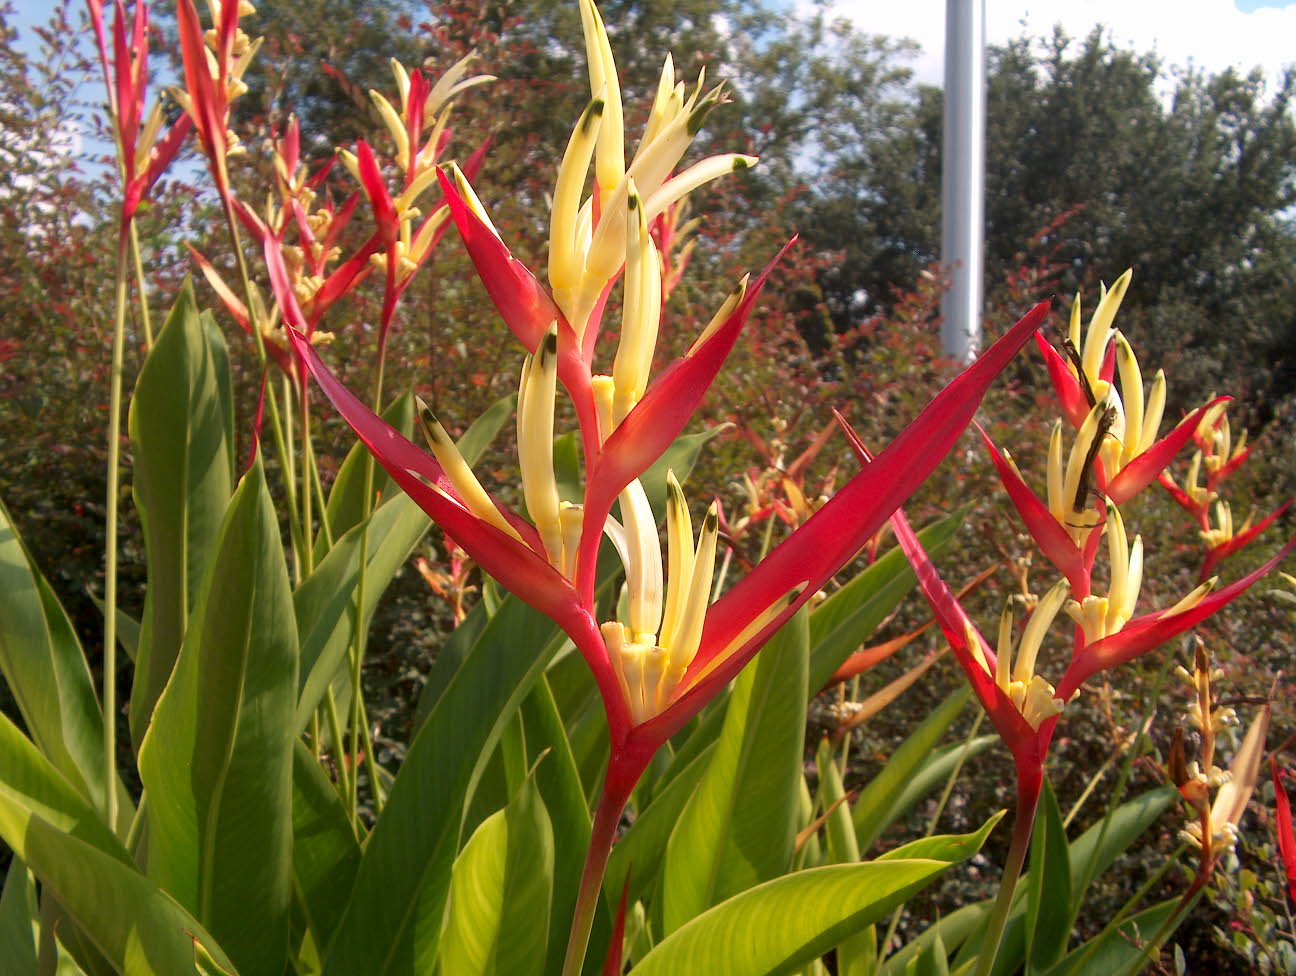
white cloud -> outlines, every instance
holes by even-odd
[[[1048,36],[1059,22],[1071,36],[1083,39],[1096,24],[1106,25],[1115,44],[1141,52],[1154,50],[1167,66],[1194,67],[1216,73],[1232,65],[1245,73],[1257,65],[1264,69],[1271,91],[1285,66],[1296,63],[1296,1],[1242,12],[1232,0],[985,0],[987,40],[997,45],[1022,35]],[[834,0],[832,11],[851,20],[862,32],[909,37],[919,42],[923,49],[912,65],[920,82],[941,84],[943,67],[945,0]]]

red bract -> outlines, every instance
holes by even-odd
[[[1226,541],[1208,549],[1199,577],[1202,580],[1208,579],[1221,561],[1247,546],[1264,531],[1291,506],[1293,500],[1289,500],[1260,521],[1233,536]]]
[[[161,106],[155,105],[152,113],[146,120],[144,113],[148,81],[148,6],[143,0],[136,0],[129,38],[127,32],[127,16],[123,0],[113,0],[114,18],[112,29],[112,53],[110,57],[106,41],[102,0],[86,0],[104,74],[118,149],[122,183],[122,207],[123,229],[127,226],[154,185],[175,157],[192,127],[189,116],[183,115],[161,133]]]
[[[1279,850],[1286,876],[1289,897],[1296,904],[1296,836],[1294,832],[1292,814],[1288,795],[1282,781],[1282,771],[1278,765],[1275,756],[1270,754],[1270,765],[1275,794],[1276,831]]]

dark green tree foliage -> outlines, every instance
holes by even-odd
[[[1296,197],[1296,128],[1291,109],[1296,77],[1289,74],[1274,92],[1266,92],[1260,75],[1167,73],[1154,57],[1118,50],[1098,30],[1078,44],[1059,32],[1042,44],[1024,38],[992,52],[988,80],[986,280],[1001,281],[1019,265],[1032,240],[1060,263],[1063,294],[1133,266],[1136,272],[1124,326],[1134,331],[1149,360],[1173,361],[1181,395],[1200,397],[1199,384],[1220,385],[1269,399],[1296,391],[1291,349],[1296,333],[1296,280],[1291,269],[1296,237],[1288,211]],[[808,233],[819,246],[844,248],[845,258],[824,282],[833,311],[845,322],[885,307],[892,288],[907,285],[939,255],[941,91],[921,88],[882,146],[843,151],[807,201]]]

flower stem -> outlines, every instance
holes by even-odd
[[[118,513],[122,388],[127,290],[127,235],[124,227],[118,241],[115,312],[110,378],[106,507],[105,583],[104,601],[103,692],[104,762],[105,773],[104,814],[109,828],[115,830],[118,810],[116,756],[116,724],[117,710],[116,673],[118,553]]]
[[[1024,768],[1018,767],[1017,805],[1015,813],[1013,833],[998,892],[981,946],[976,972],[977,976],[988,976],[993,967],[1013,901],[1016,887],[1030,844],[1036,809],[1042,785],[1042,768]]]
[[[609,779],[603,788],[593,822],[587,855],[582,872],[562,976],[579,976],[583,966],[608,859],[622,812],[628,799],[629,790],[620,790],[609,774]]]
[[[610,853],[622,813],[634,789],[657,750],[657,746],[641,744],[627,748],[623,743],[620,747],[614,742],[592,827],[586,858],[579,886],[562,976],[577,976],[581,973]]]
[[[151,325],[151,317],[149,312],[146,282],[142,262],[140,243],[136,224],[132,218],[130,225],[130,239],[134,270],[139,297],[140,315],[146,350],[151,350],[153,345],[153,335]]]

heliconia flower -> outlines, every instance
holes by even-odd
[[[204,32],[193,0],[177,0],[177,20],[185,82],[184,90],[173,90],[173,94],[192,121],[222,200],[229,196],[228,157],[242,151],[238,138],[229,128],[230,103],[248,90],[242,78],[260,46],[262,38],[250,39],[239,27],[239,18],[255,13],[255,8],[246,0],[207,0],[214,28]]]
[[[1296,836],[1289,797],[1283,783],[1283,775],[1275,755],[1271,754],[1269,760],[1275,796],[1275,825],[1278,847],[1283,864],[1286,877],[1288,894],[1292,902],[1296,904]]]
[[[1289,500],[1260,521],[1253,524],[1251,515],[1238,527],[1234,527],[1230,505],[1225,502],[1216,502],[1214,508],[1216,515],[1215,526],[1204,530],[1201,534],[1208,547],[1206,557],[1199,575],[1203,580],[1211,574],[1219,562],[1248,545],[1291,506],[1293,500]]]
[[[1013,671],[1013,680],[1022,680],[1027,692],[1034,690],[1030,708],[1020,707],[998,682],[1006,672],[930,560],[900,511],[890,522],[943,631],[980,701],[1018,762],[1019,769],[1043,760],[1056,720],[1050,703],[1069,702],[1088,678],[1155,649],[1224,607],[1275,567],[1296,547],[1294,537],[1269,561],[1241,580],[1212,593],[1210,583],[1198,588],[1174,606],[1130,619],[1136,598],[1142,545],[1137,540],[1131,551],[1118,512],[1113,508],[1106,530],[1112,563],[1112,586],[1107,597],[1073,600],[1067,611],[1080,622],[1082,635],[1055,689],[1042,679],[1033,687],[1024,669],[1020,677]],[[1037,648],[1016,651],[1019,664],[1023,656],[1034,666]],[[863,459],[868,457],[856,437],[855,444]]]
[[[1111,342],[1117,333],[1112,324],[1132,277],[1132,268],[1119,277],[1110,289],[1100,284],[1100,299],[1087,328],[1082,329],[1081,302],[1078,293],[1072,304],[1068,333],[1064,341],[1068,354],[1064,358],[1041,336],[1037,335],[1036,343],[1045,359],[1046,366],[1065,415],[1074,427],[1079,428],[1094,405],[1107,397],[1115,370],[1115,357]],[[1163,387],[1164,381],[1158,374],[1151,403],[1156,402],[1155,389],[1159,382]]]
[[[148,79],[148,6],[144,0],[136,0],[133,21],[128,38],[124,0],[113,0],[114,20],[112,28],[112,53],[110,57],[106,40],[102,0],[86,0],[103,70],[118,151],[123,188],[122,201],[123,226],[128,224],[154,185],[173,160],[193,126],[186,114],[164,129],[165,115],[159,100],[145,117],[144,111]]]
[[[1247,432],[1245,428],[1235,442],[1232,435],[1227,415],[1222,406],[1209,413],[1203,418],[1194,435],[1194,439],[1200,448],[1207,473],[1206,483],[1208,488],[1213,489],[1232,474],[1248,459],[1255,445],[1247,443]]]
[[[1010,455],[996,447],[984,430],[980,430],[1001,482],[1035,542],[1050,561],[1069,579],[1078,599],[1088,595],[1088,577],[1096,551],[1098,537],[1094,530],[1102,523],[1107,506],[1125,504],[1156,478],[1188,439],[1204,414],[1224,398],[1219,398],[1186,417],[1170,434],[1148,446],[1111,476],[1104,470],[1116,461],[1103,462],[1105,446],[1114,442],[1116,452],[1124,451],[1119,441],[1112,441],[1110,431],[1116,415],[1108,399],[1091,407],[1080,425],[1073,446],[1064,458],[1062,424],[1055,424],[1050,440],[1047,465],[1047,504],[1028,486]],[[1145,429],[1144,436],[1155,436],[1155,430]]]
[[[1209,512],[1211,503],[1217,500],[1219,494],[1202,483],[1200,477],[1203,455],[1197,450],[1190,461],[1182,488],[1168,471],[1163,471],[1158,477],[1159,482],[1175,502],[1183,508],[1196,520],[1203,531],[1209,528]]]

